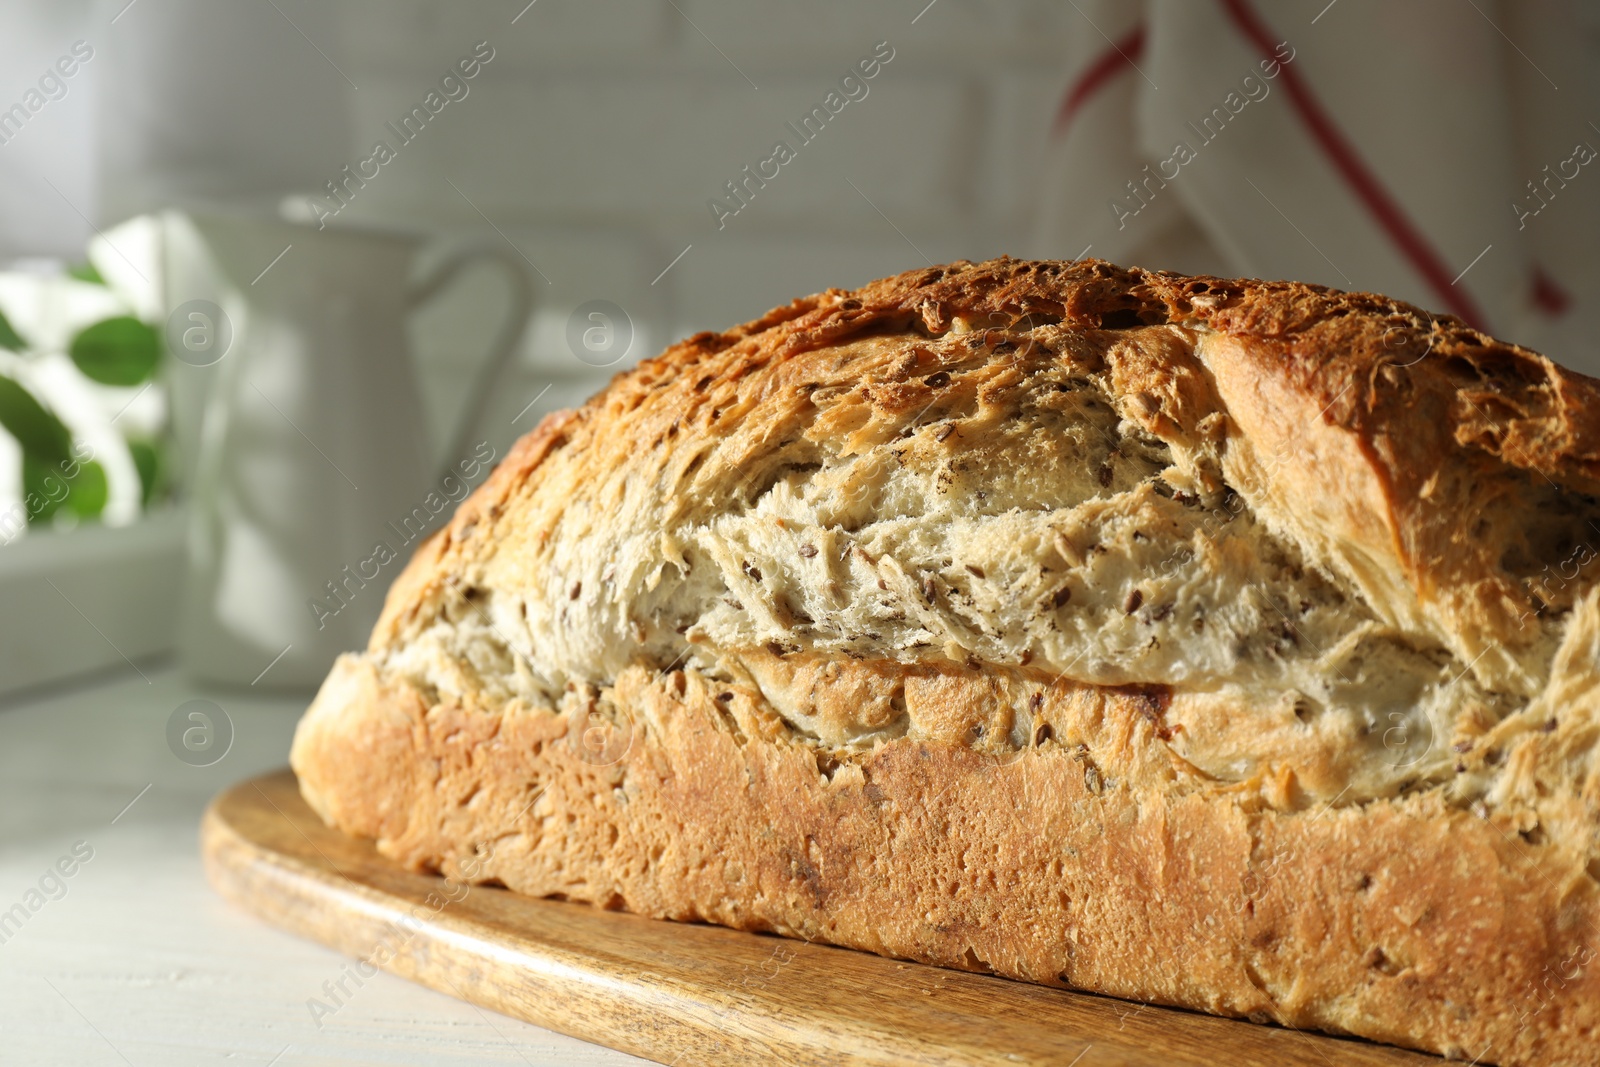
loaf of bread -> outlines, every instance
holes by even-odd
[[[552,415],[524,439],[397,578],[366,652],[341,657],[299,726],[291,758],[307,800],[325,819],[409,866],[666,919],[705,921],[1102,994],[1374,1039],[1497,1065],[1600,1063],[1600,567],[1600,382],[1399,301],[1294,283],[1188,277],[1105,264],[1001,260],[936,267],[800,300],[725,334],[701,333],[623,374],[579,410]]]

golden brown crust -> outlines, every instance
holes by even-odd
[[[465,860],[482,856],[484,876],[531,895],[566,897],[662,918],[719,923],[1132,999],[1340,1032],[1501,1064],[1594,1063],[1593,1029],[1600,1021],[1600,971],[1587,964],[1600,907],[1592,880],[1558,871],[1543,851],[1488,821],[1425,797],[1292,816],[1264,810],[1247,796],[1132,791],[1105,777],[1085,749],[1150,751],[1154,727],[1135,697],[1059,682],[1042,708],[1049,734],[1004,758],[956,742],[892,741],[861,763],[828,768],[806,744],[750,738],[782,733],[746,692],[718,705],[716,687],[687,672],[652,677],[635,670],[616,682],[631,738],[612,764],[586,762],[581,716],[474,713],[451,703],[430,708],[404,685],[384,687],[369,664],[346,656],[329,685],[361,687],[360,703],[313,709],[297,743],[295,764],[318,811],[402,862],[458,876]],[[942,696],[950,718],[968,718],[993,679],[971,671]],[[341,717],[361,735],[358,748],[324,724]],[[429,768],[423,782],[395,774],[393,768]],[[317,804],[331,785],[340,805]]]
[[[533,432],[447,526],[437,552],[419,553],[410,569],[448,571],[464,532],[476,529],[480,515],[517,497],[541,462],[585,422],[646,408],[632,434],[688,420],[714,395],[725,396],[751,374],[779,378],[776,363],[913,319],[932,334],[946,333],[956,318],[1054,321],[1077,331],[1168,323],[1214,331],[1234,343],[1220,345],[1207,370],[1232,388],[1225,405],[1235,421],[1253,414],[1280,422],[1280,436],[1265,441],[1270,465],[1280,470],[1325,461],[1368,480],[1345,495],[1323,493],[1325,486],[1292,481],[1282,492],[1334,498],[1334,521],[1358,529],[1363,546],[1425,605],[1441,597],[1470,659],[1497,642],[1515,649],[1532,636],[1524,621],[1531,600],[1497,557],[1517,538],[1518,506],[1530,480],[1589,495],[1600,494],[1600,382],[1444,317],[1375,294],[1343,293],[1301,283],[1219,279],[1118,268],[1100,261],[1034,262],[1003,259],[911,271],[849,292],[834,290],[798,301],[724,334],[699,333],[626,373],[576,413],[559,413]],[[1504,514],[1504,526],[1474,529],[1457,521],[1465,510]],[[1344,454],[1324,456],[1302,439],[1307,430],[1322,430]],[[1172,374],[1165,365],[1143,375],[1157,388]],[[1122,385],[1130,396],[1144,392],[1144,379]],[[613,449],[637,448],[631,437]]]
[[[733,331],[690,337],[527,436],[397,580],[366,655],[342,659],[297,732],[293,761],[309,801],[326,818],[406,863],[454,872],[468,855],[493,850],[487,873],[517,890],[785,934],[1040,982],[1350,1033],[1500,1064],[1595,1063],[1600,857],[1600,599],[1587,572],[1550,580],[1600,516],[1600,383],[1442,317],[1381,297],[1286,283],[1184,277],[1090,262],[1000,261],[926,269],[797,301]],[[1396,764],[1388,737],[1427,727],[1426,747]],[[1375,703],[1385,674],[1417,679]],[[1343,683],[1312,693],[1319,672]]]

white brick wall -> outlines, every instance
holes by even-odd
[[[346,49],[354,65],[363,71],[411,74],[444,67],[478,40],[489,40],[498,52],[495,61],[528,73],[546,72],[550,66],[587,68],[656,51],[667,46],[674,29],[668,20],[673,8],[660,0],[539,0],[514,23],[526,0],[340,0],[346,27]]]
[[[341,0],[344,67],[360,90],[349,94],[354,141],[348,159],[330,161],[330,172],[367,154],[375,140],[481,39],[496,50],[466,99],[449,104],[359,195],[339,220],[426,227],[442,232],[441,248],[461,240],[512,241],[547,277],[516,368],[501,384],[482,431],[499,445],[526,430],[548,409],[581,401],[617,368],[596,369],[578,360],[566,345],[567,318],[585,300],[607,299],[626,309],[637,335],[625,365],[690,332],[732,326],[790,298],[833,285],[849,286],[927,262],[1041,251],[1027,237],[1042,151],[1062,85],[1070,35],[1094,32],[1069,5],[1031,0],[810,0],[802,5],[722,0],[557,0],[440,0]],[[502,283],[483,269],[417,318],[416,331],[434,441],[442,440],[477,358],[506,307]],[[848,104],[811,143],[803,145],[787,130],[884,39],[896,50],[861,100]],[[797,157],[720,229],[706,203],[747,165],[766,159],[779,138],[797,149]],[[658,274],[690,244],[694,247],[658,281]],[[511,421],[548,384],[535,407]]]
[[[826,55],[884,38],[907,45],[943,63],[953,57],[984,64],[1011,59],[1047,57],[1055,51],[1049,39],[1079,17],[1070,5],[1048,0],[938,0],[930,6],[928,0],[826,0],[800,3],[738,2],[731,0],[677,0],[684,13],[724,51],[774,55],[802,50]]]
[[[977,163],[972,131],[981,129],[969,86],[902,74],[891,66],[878,76],[865,100],[849,106],[804,148],[785,127],[821,101],[833,80],[788,77],[753,91],[734,74],[586,77],[582,76],[512,78],[490,67],[466,99],[445,109],[360,193],[351,209],[368,216],[469,224],[480,219],[472,204],[500,224],[523,222],[566,223],[576,218],[596,224],[647,228],[658,223],[715,223],[706,203],[745,166],[766,159],[781,138],[799,153],[738,218],[726,221],[729,228],[823,225],[847,234],[875,213],[844,181],[853,180],[900,225],[921,219],[935,223],[969,209],[973,194],[968,176]],[[395,140],[383,126],[406,112],[422,95],[413,81],[393,75],[367,81],[358,95],[357,136]],[[456,182],[471,204],[451,190],[445,179]]]

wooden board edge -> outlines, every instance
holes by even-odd
[[[295,788],[287,770],[238,783],[214,797],[202,817],[199,835],[203,866],[209,883],[220,896],[266,922],[353,958],[343,971],[371,976],[378,968],[474,1005],[656,1062],[674,1064],[744,1065],[752,1062],[949,1065],[1005,1059],[984,1041],[965,1048],[929,1049],[925,1035],[874,1030],[869,1043],[844,1019],[837,1027],[805,1018],[803,1013],[712,1003],[681,981],[642,969],[621,980],[591,958],[570,953],[560,946],[537,946],[538,954],[513,944],[488,948],[480,930],[439,908],[423,923],[402,924],[419,908],[383,890],[351,880],[269,793]],[[1358,1062],[1437,1062],[1431,1057],[1395,1048],[1337,1039],[1186,1013],[1165,1020],[1175,1030],[1164,1054],[1139,1042],[1134,1032],[1093,1033],[1094,1067],[1149,1067],[1151,1063],[1200,1064],[1210,1055],[1194,1044],[1205,1028],[1240,1025],[1254,1032],[1247,1043],[1289,1054],[1284,1042],[1312,1041],[1323,1062],[1346,1051]],[[266,848],[234,824],[228,814],[261,806],[253,791],[272,806],[284,823],[294,828],[321,861]],[[1144,1007],[1110,1001],[1105,1018],[1136,1022]],[[361,846],[328,831],[324,844],[335,853]],[[397,929],[408,931],[385,959],[374,950]],[[954,981],[980,977],[907,963],[930,976],[947,975]],[[1044,989],[1023,984],[1014,992],[1028,998]],[[902,966],[878,957],[866,956],[875,965]],[[1134,1030],[1149,1030],[1157,1017],[1148,1017]],[[815,946],[828,953],[861,954]],[[1217,1031],[1217,1038],[1248,1036]],[[324,833],[319,819],[312,832]]]
[[[221,812],[238,791],[257,786],[260,778],[244,781],[214,796],[202,816],[199,835],[202,863],[208,883],[226,901],[270,925],[329,948],[354,960],[343,969],[363,977],[362,963],[463,1001],[586,1041],[593,1042],[658,1063],[684,1062],[679,1048],[672,1049],[672,1059],[659,1059],[663,1046],[642,1041],[636,1033],[620,1027],[574,1026],[566,1013],[506,1000],[491,982],[471,981],[463,988],[427,964],[443,945],[429,932],[414,932],[398,951],[379,964],[374,949],[382,934],[371,930],[372,922],[381,927],[403,922],[407,910],[358,885],[336,886],[329,871],[318,872],[293,858],[269,852],[239,833]],[[368,923],[322,923],[315,920],[339,897],[346,897],[347,910],[368,918]],[[252,888],[264,880],[272,884],[279,907],[263,907],[264,894]],[[686,1062],[722,1062],[694,1059]]]

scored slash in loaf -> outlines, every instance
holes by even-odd
[[[1292,283],[1186,277],[1107,264],[1004,260],[933,268],[800,300],[730,332],[690,337],[529,434],[397,579],[366,653],[341,657],[299,727],[291,756],[307,800],[325,819],[407,865],[507,886],[670,919],[701,920],[1157,1003],[1351,1034],[1503,1064],[1600,1063],[1600,758],[1600,597],[1590,545],[1600,532],[1600,381],[1391,299]]]

